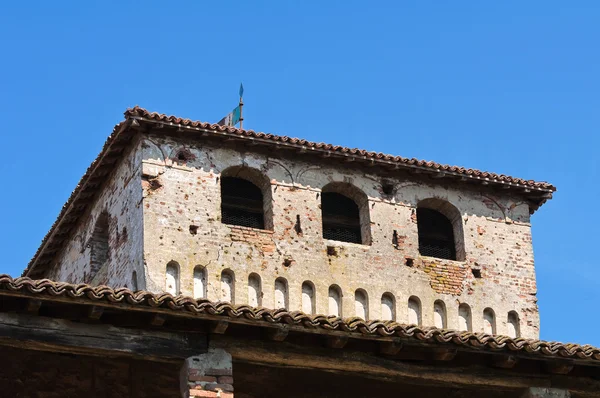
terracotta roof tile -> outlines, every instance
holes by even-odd
[[[274,142],[286,142],[322,150],[362,156],[368,159],[384,160],[402,165],[416,166],[438,171],[442,171],[500,181],[535,188],[554,191],[556,187],[546,182],[537,182],[533,180],[526,180],[505,175],[470,169],[458,166],[452,166],[429,161],[408,158],[375,152],[323,143],[312,142],[301,139],[262,133],[251,130],[243,130],[232,127],[224,126],[172,116],[151,112],[137,106],[125,111],[125,118],[136,117],[145,119],[221,132],[225,132],[241,136],[264,139]]]
[[[521,338],[510,338],[505,336],[430,328],[402,324],[391,321],[365,321],[359,318],[350,318],[344,319],[332,316],[310,315],[297,311],[277,310],[251,307],[246,305],[234,305],[224,302],[214,302],[204,299],[195,299],[183,296],[173,296],[167,293],[155,294],[145,291],[133,292],[126,288],[115,289],[105,286],[94,287],[83,284],[77,285],[45,279],[35,280],[28,278],[18,278],[14,279],[7,275],[0,275],[0,297],[7,291],[37,296],[59,297],[76,300],[81,299],[94,303],[103,302],[110,305],[123,306],[124,311],[129,306],[146,307],[150,310],[159,308],[179,313],[185,313],[192,317],[202,317],[203,315],[220,316],[231,322],[238,320],[256,322],[257,326],[272,324],[293,325],[308,329],[320,328],[330,331],[339,331],[347,333],[349,337],[360,335],[395,337],[418,340],[422,342],[445,345],[451,345],[495,351],[521,352],[543,357],[556,357],[595,361],[600,361],[600,349],[589,345],[568,344]]]

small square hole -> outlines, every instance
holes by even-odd
[[[472,269],[472,273],[475,278],[480,278],[482,277],[481,272],[481,270],[479,269]]]

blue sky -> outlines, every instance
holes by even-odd
[[[597,308],[599,215],[594,201],[598,196],[598,127],[600,120],[600,54],[598,47],[600,28],[600,3],[593,1],[563,2],[554,1],[452,2],[441,1],[383,2],[345,1],[254,1],[250,2],[150,1],[36,1],[4,2],[0,7],[0,42],[3,55],[0,64],[0,103],[5,161],[0,163],[2,178],[0,246],[0,271],[17,276],[26,265],[78,181],[127,107],[137,105],[164,113],[216,122],[234,107],[240,80],[245,84],[245,127],[252,129],[471,167],[532,179],[550,181],[560,189],[532,218],[543,339],[599,344]]]

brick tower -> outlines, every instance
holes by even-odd
[[[298,310],[308,313],[386,320],[446,328],[536,338],[540,335],[531,234],[530,215],[552,196],[553,185],[479,171],[225,127],[147,112],[139,107],[126,111],[125,120],[116,126],[100,154],[83,177],[26,270],[24,275],[78,283],[100,284],[154,292],[167,292],[249,305]]]

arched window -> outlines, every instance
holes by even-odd
[[[277,278],[275,282],[275,308],[277,309],[281,308],[288,309],[288,284],[285,278]]]
[[[367,293],[362,289],[357,289],[355,293],[355,316],[367,320],[368,318],[368,300]]]
[[[383,293],[381,300],[381,319],[383,320],[396,321],[395,306],[395,300],[394,296],[390,293]]]
[[[261,279],[259,275],[255,273],[250,273],[248,280],[248,304],[255,307],[262,306],[262,286]]]
[[[459,330],[464,331],[472,331],[472,327],[471,310],[468,304],[463,303],[459,305]]]
[[[520,323],[518,314],[514,311],[510,311],[508,314],[507,325],[507,333],[509,337],[516,338],[520,337]]]
[[[272,229],[272,219],[271,190],[270,183],[267,177],[262,174],[257,170],[247,167],[241,166],[229,167],[221,173],[221,219],[222,223],[260,229]]]
[[[314,295],[315,290],[314,285],[310,281],[305,281],[302,285],[302,311],[307,314],[315,314],[315,293]]]
[[[421,315],[421,303],[419,299],[415,296],[411,296],[408,301],[408,323],[411,324],[420,326],[422,324]]]
[[[419,244],[419,251],[421,255],[451,260],[457,260],[461,261],[465,259],[464,243],[462,223],[462,219],[459,211],[454,206],[447,202],[439,199],[427,199],[419,202],[417,209],[417,217]]]
[[[333,285],[329,287],[328,298],[328,307],[329,315],[332,315],[340,317],[342,316],[342,296],[341,289],[337,285]]]
[[[170,294],[175,295],[179,294],[179,265],[176,261],[171,261],[166,265],[165,287],[165,291]]]
[[[490,308],[486,308],[483,313],[484,328],[484,332],[488,334],[496,334],[496,324],[495,315],[494,311]]]
[[[193,289],[194,298],[207,298],[207,275],[205,267],[199,265],[194,268],[193,281],[194,284]]]
[[[447,326],[446,308],[444,302],[440,300],[436,300],[434,303],[434,326],[441,329],[445,329]]]
[[[370,228],[370,220],[367,196],[357,188],[349,184],[343,183],[331,183],[322,188],[321,199],[321,205],[323,228],[323,238],[332,240],[369,245],[371,241]]]
[[[226,302],[235,303],[235,278],[233,272],[230,270],[223,270],[221,274],[221,300]]]
[[[91,248],[90,255],[90,275],[89,280],[90,282],[104,265],[108,259],[109,255],[109,217],[107,212],[102,212],[97,219],[94,228],[91,239],[89,243]]]

